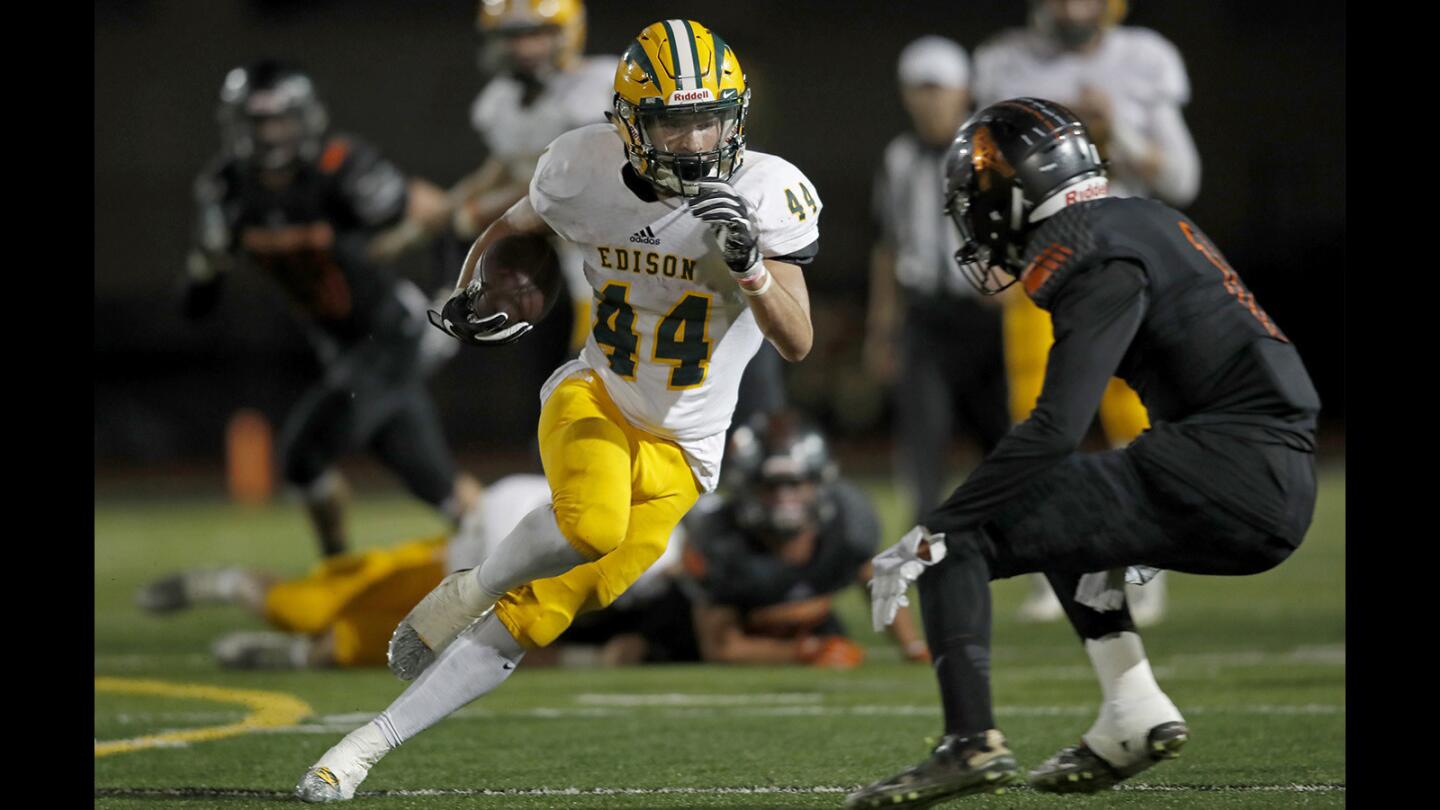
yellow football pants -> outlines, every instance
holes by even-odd
[[[561,533],[589,561],[559,576],[535,581],[508,592],[496,605],[496,615],[521,645],[531,649],[551,644],[581,613],[609,606],[661,556],[673,530],[698,498],[701,490],[678,445],[632,426],[614,405],[597,377],[586,375],[563,382],[545,402],[540,416],[538,434],[542,462],[552,493],[554,510]]]
[[[1049,350],[1054,341],[1052,325],[1049,313],[1039,308],[1022,292],[1015,290],[1006,295],[1003,310],[1003,339],[1012,421],[1017,424],[1027,418],[1036,405],[1042,389]],[[1112,378],[1103,396],[1099,411],[1101,426],[1110,445],[1115,448],[1126,445],[1149,426],[1147,413],[1137,394],[1120,378]]]
[[[266,620],[283,631],[313,635],[333,630],[336,662],[342,666],[373,666],[385,664],[389,638],[398,624],[419,601],[439,583],[444,574],[446,536],[410,541],[394,547],[339,555],[325,560],[304,578],[280,583],[270,588],[265,601]]]

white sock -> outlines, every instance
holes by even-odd
[[[1113,765],[1124,767],[1148,755],[1145,746],[1149,730],[1161,723],[1184,720],[1178,710],[1160,688],[1155,680],[1139,635],[1132,632],[1121,632],[1098,639],[1085,640],[1085,647],[1102,689],[1102,703],[1099,717],[1082,738],[1089,747]]]
[[[535,580],[559,575],[588,560],[573,548],[560,531],[551,505],[545,504],[528,513],[474,572],[471,576],[461,577],[459,584],[459,595],[464,604],[478,612],[486,609],[512,588]]]
[[[410,687],[373,721],[382,733],[389,748],[397,746],[472,701],[494,690],[510,676],[525,652],[494,614],[472,625],[460,634],[415,681]]]
[[[215,569],[198,569],[186,572],[183,582],[186,595],[193,604],[213,603],[230,604],[243,602],[248,591],[255,590],[254,579],[246,569],[235,567],[227,567]]]

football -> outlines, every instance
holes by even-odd
[[[508,323],[526,321],[536,325],[550,311],[559,295],[561,279],[558,254],[545,236],[513,235],[502,238],[488,247],[479,261],[478,275],[483,289],[472,305],[476,314],[483,317],[503,311],[509,318]]]

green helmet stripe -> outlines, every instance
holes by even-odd
[[[657,94],[661,88],[658,75],[644,47],[637,41],[631,43],[626,52],[624,58],[635,62],[645,73],[655,87]]]
[[[715,70],[715,79],[718,88],[723,76],[722,68],[723,70],[724,57],[727,46],[721,37],[713,32],[713,29],[711,33],[713,42],[714,50],[713,58]]]
[[[696,88],[703,86],[701,82],[702,71],[699,58],[698,50],[693,25],[690,21],[684,21],[684,27],[689,40],[690,50],[694,64]]]

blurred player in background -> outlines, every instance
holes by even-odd
[[[282,669],[384,666],[389,638],[397,624],[447,573],[478,565],[529,511],[550,502],[549,487],[543,476],[514,474],[484,488],[455,534],[415,539],[394,546],[337,555],[326,559],[305,577],[289,579],[268,571],[237,567],[193,569],[156,580],[140,590],[136,602],[148,612],[162,614],[204,605],[238,605],[270,623],[276,630],[237,632],[220,638],[212,649],[221,667],[243,669]]]
[[[588,56],[583,53],[586,39],[586,13],[582,0],[480,0],[476,16],[477,68],[488,79],[470,107],[470,122],[486,148],[486,161],[450,189],[445,199],[450,221],[433,248],[442,287],[438,300],[443,301],[453,290],[454,268],[462,262],[469,243],[527,192],[539,156],[548,144],[566,131],[603,120],[612,103],[615,56]],[[558,238],[554,241],[573,315],[567,352],[572,355],[582,344],[589,326],[590,292],[579,251]],[[414,223],[402,223],[377,239],[384,256],[395,256],[435,235]],[[460,345],[437,332],[442,347],[435,350],[449,357]]]
[[[855,486],[839,477],[823,435],[793,412],[757,416],[734,430],[725,459],[727,494],[705,495],[683,520],[683,551],[674,567],[642,593],[640,582],[607,610],[582,616],[557,642],[562,662],[637,663],[707,662],[737,664],[798,664],[849,669],[864,661],[864,649],[852,640],[832,608],[836,594],[871,577],[870,559],[880,542],[880,522],[867,497]],[[907,660],[929,662],[925,642],[918,638],[907,610],[902,609],[888,631]],[[665,557],[670,557],[679,543],[673,538]]]
[[[301,776],[296,793],[308,802],[349,800],[376,761],[406,740],[502,683],[529,649],[547,646],[580,614],[612,604],[663,552],[669,535],[702,493],[715,487],[742,371],[767,338],[792,363],[806,357],[814,339],[802,266],[816,256],[821,202],[807,177],[784,159],[744,149],[750,93],[736,55],[719,36],[695,21],[672,19],[650,24],[629,44],[615,71],[612,124],[581,127],[557,138],[543,153],[527,195],[490,226],[472,247],[442,319],[453,335],[471,345],[499,345],[524,337],[534,326],[499,313],[481,319],[474,308],[483,289],[475,268],[489,246],[510,235],[554,233],[581,246],[596,299],[596,316],[581,357],[560,367],[543,388],[538,440],[554,506],[533,510],[482,565],[447,577],[398,627],[390,647],[390,668],[404,679],[419,677],[388,709],[335,745]]]
[[[1254,575],[1282,563],[1301,543],[1314,515],[1316,492],[1314,451],[1319,399],[1298,353],[1197,224],[1156,200],[1108,198],[1104,162],[1075,113],[1047,100],[1021,97],[986,107],[961,129],[947,162],[948,206],[963,243],[957,258],[979,289],[994,293],[1018,281],[1037,305],[1052,313],[1056,332],[1037,409],[1012,430],[948,500],[874,561],[875,625],[883,626],[916,580],[943,705],[945,737],[925,762],[850,796],[850,807],[890,807],[994,790],[1019,777],[1019,768],[995,724],[990,694],[991,580],[1044,571],[1090,659],[1103,693],[1099,716],[1077,745],[1065,748],[1030,773],[1032,788],[1053,792],[1096,792],[1176,756],[1190,734],[1183,716],[1157,684],[1124,598],[1125,569],[1162,568],[1209,575]],[[1115,373],[1141,392],[1153,426],[1127,447],[1098,453],[1076,452]]]
[[[1181,112],[1190,95],[1188,76],[1177,48],[1154,30],[1119,25],[1127,9],[1124,0],[1029,0],[1030,25],[998,34],[976,50],[975,102],[982,107],[1012,97],[1033,96],[1054,100],[1070,108],[1084,121],[1109,169],[1111,196],[1153,198],[1180,209],[1190,204],[1199,192],[1200,159]],[[1054,339],[1049,316],[1017,291],[1004,297],[1004,341],[1013,419],[1018,424],[1030,414],[1040,393],[1047,352]],[[1145,411],[1134,391],[1117,379],[1111,383],[1099,412],[1101,426],[1112,447],[1124,447],[1148,426]],[[1144,627],[1163,618],[1166,585],[1163,574],[1142,589],[1130,589],[1136,623]],[[1064,616],[1059,603],[1043,578],[1036,576],[1031,595],[1020,608],[1021,619],[1050,622]]]
[[[445,443],[437,413],[424,384],[425,365],[420,361],[426,299],[417,287],[382,270],[369,255],[375,237],[381,230],[403,221],[425,230],[445,218],[443,193],[422,179],[408,178],[373,147],[356,136],[332,132],[310,77],[294,67],[268,59],[231,71],[224,80],[219,111],[223,151],[195,182],[198,223],[189,259],[184,311],[188,317],[199,318],[214,308],[228,272],[237,261],[250,264],[281,286],[300,315],[325,372],[292,409],[281,432],[283,478],[301,491],[324,555],[341,554],[348,545],[344,516],[347,489],[335,464],[344,454],[365,448],[402,479],[409,490],[457,523],[479,494],[478,482],[457,470]]]
[[[945,464],[956,416],[984,455],[990,451],[1010,427],[1002,353],[1000,311],[994,302],[979,295],[963,277],[952,258],[959,245],[943,210],[943,157],[957,130],[970,114],[969,62],[961,45],[940,36],[925,36],[909,44],[899,56],[900,95],[914,128],[890,141],[874,184],[873,211],[880,237],[871,254],[870,302],[864,356],[866,367],[874,380],[898,383],[894,390],[902,476],[908,485],[917,519],[939,504],[945,475]]]

